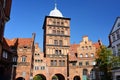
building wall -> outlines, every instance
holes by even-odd
[[[79,76],[81,80],[83,80],[83,70],[86,69],[87,69],[87,75],[84,75],[90,79],[91,78],[90,75],[92,74],[90,74],[92,70],[93,69],[94,69],[95,62],[96,52],[96,48],[93,44],[92,41],[88,40],[88,36],[84,36],[82,41],[78,44],[79,46],[77,48],[77,53],[76,51],[77,57],[76,55],[76,60],[73,59],[73,61],[70,61],[69,66],[69,73],[70,77],[69,75],[70,80],[73,80],[75,76]],[[83,64],[80,64],[81,63]],[[94,74],[95,76],[95,73]]]
[[[120,17],[117,17],[115,21],[113,26],[109,35],[109,40],[110,44],[109,45],[111,46],[108,46],[112,49],[114,57],[115,56],[119,56],[120,50]],[[112,75],[113,79],[113,80],[117,80],[117,76],[119,76],[120,77],[119,73],[120,75],[120,69],[117,67],[120,67],[120,62],[113,63],[114,67],[113,65],[112,73],[113,77]],[[115,64],[116,64],[116,65],[115,66]]]

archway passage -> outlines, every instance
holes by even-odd
[[[33,80],[46,80],[46,77],[42,74],[36,74],[38,75],[34,76]]]
[[[55,74],[52,78],[52,80],[65,80],[65,77],[61,74]]]
[[[81,80],[79,76],[75,76],[73,80]]]
[[[25,80],[23,77],[19,77],[15,80]]]

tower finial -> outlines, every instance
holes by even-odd
[[[57,9],[57,4],[56,0],[55,1],[55,9]]]

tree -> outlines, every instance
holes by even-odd
[[[97,66],[99,67],[100,71],[104,73],[103,80],[110,80],[110,76],[109,73],[111,72],[112,64],[113,60],[112,62],[113,56],[112,55],[112,51],[105,46],[101,46],[100,49],[97,50],[97,59],[96,57]]]
[[[41,76],[40,75],[36,75],[33,79],[34,80],[43,80]]]

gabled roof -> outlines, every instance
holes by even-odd
[[[116,26],[115,26],[117,23],[118,19],[120,19],[120,16],[118,16],[115,21],[111,30],[109,34],[110,35]]]

